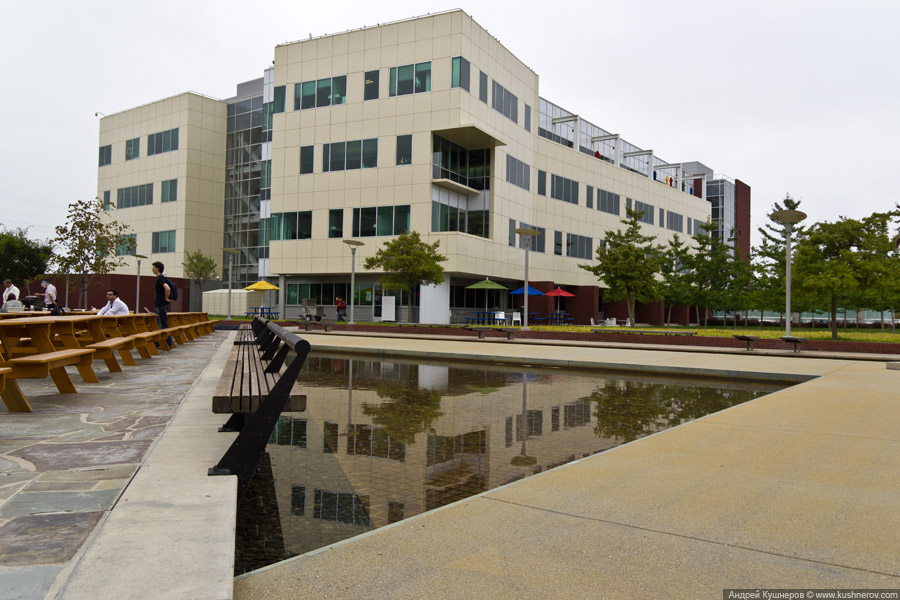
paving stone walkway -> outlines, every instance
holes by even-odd
[[[51,379],[19,381],[34,410],[30,413],[10,413],[0,403],[0,598],[52,598],[62,581],[69,575],[85,544],[110,511],[155,442],[175,414],[188,391],[228,334],[218,331],[150,360],[139,359],[136,367],[126,367],[123,373],[109,373],[101,361],[93,362],[100,384],[84,384],[74,369],[70,372],[79,394],[58,394]]]

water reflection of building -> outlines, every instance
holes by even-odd
[[[522,375],[491,371],[465,376],[455,367],[354,361],[311,358],[312,377],[303,376],[308,397],[307,412],[283,414],[269,447],[287,552],[301,553],[345,538],[438,507],[615,445],[614,441],[595,437],[589,401],[580,399],[594,392],[596,380],[556,375],[528,375],[527,412],[522,413]],[[316,385],[315,371],[326,366],[320,361],[326,361],[340,373],[355,369],[352,396],[347,389]],[[403,401],[387,394],[417,388],[422,374],[431,406],[424,406],[421,399],[399,411],[387,410]],[[528,453],[538,459],[534,465],[513,466],[513,459],[520,454],[522,435],[528,436]]]
[[[282,414],[269,446],[278,509],[282,523],[285,549],[290,555],[303,553],[609,448],[618,444],[782,387],[664,380],[658,378],[542,371],[526,374],[483,367],[386,362],[312,355],[300,379],[308,397],[307,412]]]

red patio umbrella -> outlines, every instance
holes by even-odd
[[[544,294],[545,296],[568,297],[574,297],[575,295],[564,290],[558,287],[558,288]],[[559,302],[557,299],[557,313],[559,310]]]

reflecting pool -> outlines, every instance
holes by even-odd
[[[465,363],[433,363],[314,353],[308,359],[299,380],[308,397],[306,412],[282,414],[257,471],[238,510],[235,573],[239,574],[298,555],[680,424],[786,387],[782,384],[670,378],[528,367],[484,366]]]

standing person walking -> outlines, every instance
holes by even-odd
[[[171,287],[167,278],[163,273],[165,268],[162,262],[157,261],[152,264],[152,272],[157,278],[155,284],[155,305],[158,325],[160,329],[168,329],[167,315],[169,307]],[[173,337],[169,336],[165,341],[171,349],[175,344]]]
[[[341,322],[344,321],[344,317],[346,314],[346,305],[342,297],[338,296],[335,300],[334,304],[336,307],[337,321]]]
[[[52,316],[59,316],[63,314],[61,310],[57,305],[57,291],[54,285],[49,281],[51,280],[45,278],[40,282],[45,291],[44,296],[44,307],[49,310]]]

